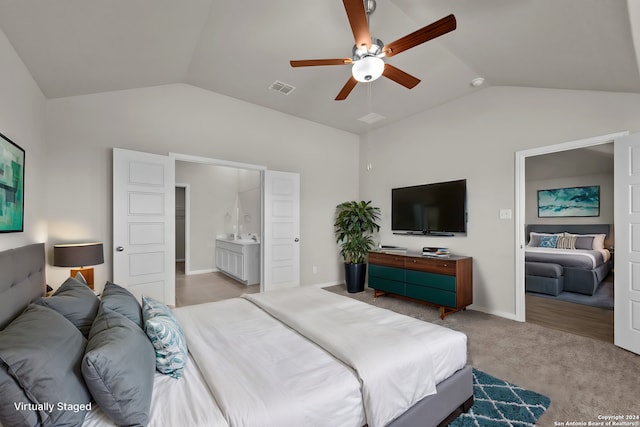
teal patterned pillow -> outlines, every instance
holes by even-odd
[[[175,317],[169,308],[165,305],[149,297],[142,296],[142,308],[144,323],[144,329],[152,344],[155,350],[156,360],[156,369],[160,372],[174,378],[178,378],[182,377],[187,357],[187,351],[188,351],[184,334]]]
[[[150,297],[142,296],[142,320],[144,324],[148,320],[158,316],[163,316],[174,317],[174,316],[170,308],[164,304]]]
[[[558,238],[557,234],[553,236],[541,236],[539,240],[538,247],[553,248],[555,248],[557,244]]]

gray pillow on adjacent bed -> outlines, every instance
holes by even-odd
[[[575,248],[577,249],[581,249],[592,250],[593,246],[594,236],[583,236],[577,235],[576,237]]]
[[[0,333],[0,420],[4,426],[65,425],[82,425],[91,397],[82,377],[80,366],[87,341],[75,326],[60,314],[53,310],[36,304],[32,304]],[[77,405],[78,411],[68,410],[58,406],[58,402],[70,405]],[[14,405],[33,405],[22,410]],[[53,408],[45,410],[43,404],[52,404]]]
[[[107,280],[101,298],[101,304],[114,311],[126,317],[143,329],[142,309],[140,304],[134,295],[126,289]]]
[[[155,353],[151,343],[143,331],[122,315],[102,305],[92,327],[82,364],[82,374],[93,397],[104,413],[118,425],[148,425],[155,369]]]
[[[100,301],[91,289],[84,283],[75,278],[70,277],[56,290],[52,296],[38,299],[34,303],[51,308],[61,314],[77,327],[85,337],[87,337],[94,319],[97,313]]]

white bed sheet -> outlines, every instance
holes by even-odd
[[[383,426],[390,422],[424,397],[435,393],[435,385],[466,365],[466,335],[449,329],[312,287],[307,287],[243,296],[266,310],[272,315],[316,343],[356,370],[363,384],[363,396],[368,425],[374,427]]]
[[[154,380],[154,387],[151,406],[151,413],[149,427],[184,426],[197,427],[229,427],[227,423],[211,393],[203,377],[191,356],[189,356],[182,379],[175,379],[163,374],[156,372]],[[94,402],[92,411],[88,413],[82,427],[93,427],[116,426]]]
[[[190,352],[199,367],[230,426],[284,427],[289,426],[348,426],[359,427],[366,424],[362,400],[361,384],[353,371],[314,344],[244,299],[232,299],[223,301],[180,308],[173,310],[185,333]]]
[[[572,249],[548,248],[544,247],[532,247],[528,246],[524,248],[526,252],[530,252],[560,254],[565,254],[575,256],[580,256],[589,259],[591,263],[591,268],[595,268],[599,265],[598,260],[590,251],[590,250]],[[611,252],[607,249],[594,249],[591,251],[596,251],[601,253],[603,257],[603,260],[605,263],[611,259]]]

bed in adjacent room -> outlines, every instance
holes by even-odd
[[[563,291],[592,295],[596,292],[600,283],[605,279],[612,268],[611,254],[605,246],[609,233],[609,224],[560,225],[532,224],[527,226],[527,244],[525,248],[525,285],[527,291],[556,295]]]
[[[101,426],[124,425],[258,426],[442,426],[473,403],[472,373],[467,363],[466,335],[316,288],[304,288],[258,294],[171,310],[150,299],[143,299],[143,307],[124,289],[108,282],[101,300],[75,279],[68,279],[51,298],[44,298],[44,245],[36,244],[0,253],[0,419],[7,425],[68,425]]]

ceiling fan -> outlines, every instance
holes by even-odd
[[[390,57],[456,29],[456,20],[454,15],[449,15],[437,21],[386,45],[380,40],[370,36],[368,17],[375,11],[376,4],[375,0],[343,0],[348,19],[355,39],[352,58],[301,60],[290,60],[291,67],[338,65],[352,64],[352,75],[334,100],[345,100],[358,82],[372,82],[382,75],[410,89],[416,86],[421,80],[383,61],[383,57]]]

